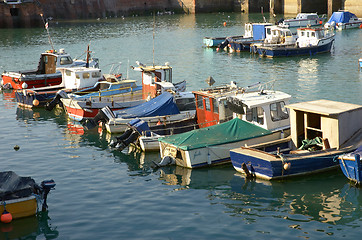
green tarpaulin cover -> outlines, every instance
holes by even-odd
[[[174,145],[178,148],[185,150],[188,150],[210,146],[218,145],[235,142],[265,135],[271,134],[273,132],[237,118],[227,122],[205,128],[199,129],[184,133],[175,135],[169,136],[159,139],[159,141]]]

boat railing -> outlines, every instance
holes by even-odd
[[[142,96],[142,92],[138,91],[140,90],[135,91],[131,90],[130,92],[120,93],[118,94],[102,95],[100,91],[98,96],[90,96],[89,99],[90,101],[94,101],[97,100],[101,101],[102,97],[104,99],[112,99],[109,101],[113,102],[113,99],[116,98],[117,98],[117,101],[119,101],[119,98],[129,99],[130,97],[134,98],[135,97]]]
[[[253,91],[258,90],[256,91],[273,90],[274,92],[274,85],[276,81],[277,80],[272,80],[264,83],[258,82],[254,84],[250,85],[246,87],[244,93]]]
[[[156,136],[159,134],[156,132],[167,132],[171,133],[168,135],[171,135],[178,134],[174,132],[179,132],[176,130],[185,129],[190,129],[187,131],[189,131],[201,128],[200,127],[200,125],[210,124],[211,123],[215,123],[212,125],[216,125],[217,124],[217,120],[212,120],[214,121],[205,122],[200,124],[196,123],[185,124],[185,125],[180,126],[176,126],[163,128],[150,130],[142,131],[142,136],[149,136],[154,137],[152,136]],[[164,124],[160,122],[160,125]]]

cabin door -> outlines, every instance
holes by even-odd
[[[217,101],[215,99],[208,97],[195,94],[197,106],[196,107],[197,120],[200,128],[211,126],[219,123],[219,110]]]
[[[57,58],[56,56],[48,55],[44,57],[45,69],[45,74],[52,74],[56,72],[56,64]]]

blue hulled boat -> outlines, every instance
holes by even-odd
[[[315,29],[313,28],[301,28],[296,31],[298,36],[296,42],[287,42],[288,36],[281,35],[280,40],[275,40],[275,43],[272,42],[270,43],[266,41],[261,44],[255,44],[254,48],[255,48],[259,55],[263,57],[283,57],[305,55],[309,55],[311,56],[320,53],[330,52],[332,48],[335,38],[335,34],[331,33],[320,28]],[[274,35],[272,30],[270,39],[276,39],[271,35]]]
[[[362,150],[362,145],[361,145],[354,151],[350,153],[344,154],[338,157],[340,167],[345,176],[351,181],[357,185],[361,185],[362,175],[362,166],[361,162]]]
[[[290,110],[291,128],[291,139],[285,139],[284,141],[290,144],[291,151],[283,151],[282,146],[275,152],[275,146],[279,147],[284,140],[267,142],[246,147],[242,147],[230,150],[230,157],[233,165],[236,170],[249,176],[261,178],[269,180],[286,178],[296,176],[310,174],[328,170],[338,167],[337,157],[345,153],[353,151],[362,144],[362,123],[360,120],[362,116],[362,105],[351,104],[325,100],[319,100],[302,103],[298,103],[287,106]]]
[[[266,27],[273,25],[270,23],[246,23],[245,26],[245,34],[243,38],[235,39],[228,38],[226,39],[224,44],[222,45],[228,45],[229,47],[229,51],[232,52],[250,51],[250,45],[254,43],[259,43],[263,41],[265,39],[266,35]]]

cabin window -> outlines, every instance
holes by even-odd
[[[315,37],[315,32],[311,32],[311,37]]]
[[[61,57],[60,60],[60,65],[65,65],[72,64],[73,63],[72,59],[68,56],[66,57]]]
[[[213,111],[215,113],[219,113],[219,109],[218,102],[217,103],[216,99],[212,99]]]
[[[194,100],[194,98],[185,98],[181,99],[177,99],[176,101],[176,104],[179,110],[182,111],[195,110],[196,108]]]
[[[84,73],[83,74],[83,79],[87,79],[90,78],[90,73],[88,72]]]
[[[101,77],[101,73],[99,72],[92,72],[92,78],[94,78]]]
[[[80,79],[80,78],[79,74],[76,74],[76,79]]]
[[[310,33],[308,32],[306,33],[308,38],[310,37]]]
[[[209,98],[205,98],[205,107],[207,111],[211,111],[210,103],[210,99]]]
[[[70,70],[66,70],[65,72],[66,76],[71,76],[71,71]]]
[[[285,103],[282,101],[280,102],[270,104],[270,109],[271,117],[272,121],[279,121],[284,119],[288,119],[289,117],[289,115],[287,110],[285,107]]]
[[[301,33],[301,37],[305,36],[305,32],[301,31],[300,35]]]
[[[48,62],[48,56],[44,56],[44,63],[47,64]]]
[[[292,36],[292,33],[288,31],[287,31],[285,35],[288,36]]]
[[[167,69],[166,71],[165,69],[165,77],[164,81],[168,82],[172,82],[172,74],[171,76],[172,72],[171,69]]]
[[[246,115],[246,120],[250,122],[256,122],[263,126],[264,122],[264,111],[262,107],[257,107],[253,108],[247,108]]]
[[[197,96],[197,108],[201,109],[205,108],[203,106],[203,97],[201,96]]]
[[[267,32],[266,30],[267,35],[271,35],[271,29],[269,28],[267,28]]]

